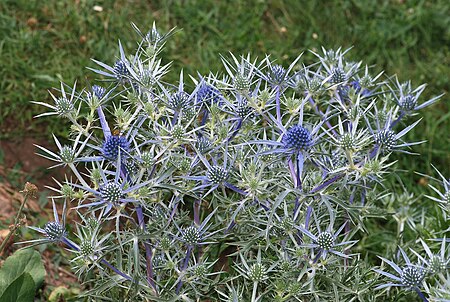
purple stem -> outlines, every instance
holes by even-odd
[[[345,173],[340,173],[312,189],[309,193],[310,194],[316,193],[317,192],[323,189],[342,178],[345,176]],[[369,159],[373,159],[378,153],[379,147],[379,145],[375,145],[375,146],[369,155]],[[393,121],[390,127],[393,127],[404,115],[403,111],[394,123]],[[358,165],[358,166],[362,164],[362,162],[360,162],[356,164]],[[365,193],[363,198],[362,196],[363,204],[365,197]],[[291,164],[290,167],[291,169]]]
[[[201,200],[195,200],[194,203],[194,221],[195,225],[198,226],[200,225],[200,210]]]
[[[294,186],[296,189],[297,185],[297,179],[294,165],[292,159],[293,158],[289,158],[288,162],[289,168],[293,182],[294,182]]]
[[[237,124],[236,125],[234,130],[230,137],[229,137],[227,141],[230,142],[237,134],[241,128],[243,120],[241,119],[239,119]]]
[[[322,251],[319,251],[319,252],[313,260],[313,263],[317,263],[318,259],[319,260],[322,255]]]
[[[336,137],[338,137],[338,133],[335,131],[333,127],[330,123],[326,118],[325,114],[320,110],[318,106],[312,98],[311,96],[309,99],[309,101],[311,105],[314,109],[317,115],[319,115],[324,122],[327,127],[331,130],[332,134]]]
[[[177,210],[178,204],[180,203],[176,202],[169,218],[168,224],[172,221],[173,217],[174,217]]]
[[[300,205],[299,201],[299,197],[298,196],[295,198],[294,209],[293,217],[295,217],[295,215],[297,212]]]
[[[276,103],[276,108],[277,120],[281,125],[281,113],[280,96],[280,87],[278,84],[276,87],[276,93],[275,97]]]
[[[181,268],[181,273],[183,273],[187,268],[189,262],[189,258],[190,258],[193,248],[193,246],[188,246],[185,259],[184,258],[183,264]],[[176,293],[177,294],[179,294],[180,291],[183,283],[184,282],[180,279],[179,283],[177,284]]]
[[[116,268],[104,259],[103,258],[100,262],[109,268],[117,274],[130,281],[132,281],[132,278],[127,275]]]
[[[173,127],[176,123],[178,119],[179,113],[178,109],[177,111],[176,109],[172,120],[172,125]]]
[[[366,194],[366,190],[364,187],[363,190],[361,193],[361,204],[364,205],[365,205]]]
[[[201,122],[200,126],[201,124],[201,126],[205,125],[206,122],[208,117],[208,113],[209,113],[207,109],[203,109],[203,114]]]
[[[307,210],[305,218],[305,229],[308,230],[312,211],[312,207],[310,204],[307,208]]]
[[[299,188],[301,190],[302,187],[301,178],[302,173],[303,169],[304,159],[303,155],[300,151],[296,156],[296,170],[295,168],[291,157],[288,162],[290,173],[291,171],[291,176],[293,179],[294,184],[295,188]],[[298,196],[295,200],[293,216],[294,218],[299,206],[299,200]]]
[[[302,184],[301,179],[303,171],[304,161],[304,157],[302,153],[300,151],[297,155],[297,163],[296,161],[297,167],[297,171],[296,175],[297,181],[297,188],[302,189]]]
[[[395,121],[393,121],[389,127],[391,129],[397,124],[399,123],[401,119],[405,116],[405,112],[403,111],[401,111],[400,115],[398,117]]]
[[[379,149],[379,145],[377,144],[370,153],[369,156],[370,159],[373,159],[376,155],[377,154]]]
[[[109,137],[111,136],[111,132],[109,127],[102,109],[102,106],[99,106],[97,109],[97,111],[101,125],[102,129],[104,134],[105,140]]]
[[[248,193],[241,189],[240,189],[237,187],[227,182],[224,183],[225,187],[226,187],[234,191],[239,194],[244,195],[242,196],[247,196],[248,194]]]
[[[237,223],[233,220],[227,228],[224,233],[227,234],[236,224]]]
[[[152,254],[150,245],[148,242],[144,241],[145,250],[146,256],[146,264],[147,276],[147,280],[150,286],[157,292],[156,284],[155,284],[154,280],[152,264]],[[142,230],[145,230],[145,224],[143,212],[142,208],[139,204],[137,207],[136,205],[136,212],[138,219],[139,226],[140,226]]]
[[[320,185],[316,187],[309,192],[311,195],[311,193],[315,193],[323,189],[340,179],[346,175],[343,173],[341,173],[326,181]]]
[[[428,300],[421,291],[417,288],[415,288],[415,290],[419,296],[422,300],[422,301],[427,302],[428,302]]]

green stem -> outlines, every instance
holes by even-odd
[[[353,159],[353,152],[349,150],[345,150],[345,152],[347,159],[348,160],[350,165],[350,169],[354,170],[358,170],[358,167],[355,166]]]
[[[3,241],[0,246],[0,257],[2,256],[4,248],[6,247],[7,243],[13,234],[15,233],[19,226],[19,220],[23,209],[27,201],[29,196],[26,192],[23,200],[20,206],[16,216],[15,215],[14,223],[10,231],[7,235]]]

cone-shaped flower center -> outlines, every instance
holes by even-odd
[[[403,269],[401,276],[401,280],[402,284],[411,287],[417,287],[421,285],[422,281],[425,276],[425,271],[424,273],[423,269],[417,268],[413,266],[408,266]]]
[[[282,143],[283,143],[285,148],[301,150],[309,149],[312,145],[312,139],[311,135],[309,131],[303,127],[299,125],[295,125],[288,129],[286,133],[284,135],[282,139]]]
[[[128,152],[129,150],[129,143],[125,137],[123,136],[109,136],[103,144],[102,149],[103,156],[108,159],[113,161],[117,159],[119,153],[119,149],[123,149],[121,150],[124,151]],[[122,158],[126,158],[126,155],[123,151],[121,154]]]

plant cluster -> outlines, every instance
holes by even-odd
[[[72,122],[70,144],[65,144],[55,137],[56,152],[39,146],[42,156],[70,169],[71,174],[53,189],[54,220],[41,227],[30,227],[44,235],[31,243],[60,243],[72,252],[71,264],[85,286],[84,296],[92,301],[264,301],[396,301],[412,293],[423,300],[444,301],[449,298],[448,251],[444,228],[430,230],[425,237],[396,248],[393,255],[376,257],[362,241],[371,231],[366,224],[394,216],[401,220],[403,216],[389,212],[382,203],[393,199],[412,200],[390,192],[385,182],[387,175],[393,172],[393,153],[411,154],[413,146],[423,142],[409,142],[406,138],[408,132],[419,124],[418,111],[438,101],[439,96],[423,102],[420,97],[426,85],[415,88],[410,82],[401,83],[397,78],[371,73],[370,67],[344,59],[348,50],[325,50],[315,54],[318,62],[307,66],[301,63],[301,54],[288,66],[279,65],[268,56],[262,59],[230,54],[222,57],[224,72],[186,76],[181,71],[178,83],[168,83],[163,80],[171,65],[163,62],[160,52],[173,31],[162,35],[154,26],[148,33],[142,32],[133,24],[141,39],[132,54],[126,52],[119,41],[119,55],[111,65],[93,59],[99,67],[90,69],[102,78],[97,84],[80,90],[62,83],[58,92],[51,93],[53,104],[37,102],[50,110],[40,116],[54,115]],[[449,181],[442,174],[441,180],[433,179],[435,195],[430,197],[445,222],[449,209]],[[413,215],[405,218],[412,229],[426,225],[427,216]],[[68,224],[65,218],[69,207],[78,213],[79,221]],[[57,203],[64,204],[62,219],[57,212]]]

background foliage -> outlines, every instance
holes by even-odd
[[[60,79],[70,85],[75,78],[83,86],[94,80],[95,74],[86,71],[85,66],[95,67],[89,57],[112,65],[117,55],[117,41],[119,37],[127,49],[133,49],[137,38],[130,26],[131,20],[143,29],[149,28],[154,20],[160,29],[167,30],[175,26],[181,30],[169,40],[163,58],[173,61],[172,71],[166,79],[174,83],[182,67],[187,74],[206,73],[210,70],[223,70],[218,56],[231,51],[237,55],[249,52],[262,58],[266,52],[280,63],[291,62],[301,52],[309,49],[354,47],[346,57],[376,65],[374,72],[384,70],[388,75],[397,74],[401,81],[411,79],[415,88],[422,83],[429,83],[421,99],[426,99],[441,93],[448,93],[450,68],[450,4],[446,1],[349,1],[135,1],[115,0],[96,1],[82,0],[72,1],[2,0],[0,4],[0,134],[0,141],[20,140],[27,135],[47,140],[52,132],[62,134],[69,127],[61,126],[62,120],[47,118],[32,120],[32,116],[41,113],[42,108],[31,104],[31,100],[49,102],[48,88],[58,86]],[[400,169],[437,175],[429,163],[434,163],[446,176],[450,165],[449,104],[447,94],[439,103],[422,111],[424,118],[419,127],[407,135],[407,141],[429,140],[426,144],[414,147],[421,157],[398,157]],[[397,225],[375,220],[369,228],[383,230],[379,237],[366,238],[365,247],[373,245],[373,254],[386,249],[381,243],[385,242],[385,236],[396,237]],[[403,182],[416,193],[425,189],[416,185],[420,176],[405,172]],[[390,210],[397,209],[393,201],[385,206]],[[310,53],[305,52],[306,63],[314,57]]]
[[[346,47],[355,46],[349,55],[357,60],[364,58],[366,64],[375,64],[377,70],[385,70],[387,74],[398,74],[400,80],[412,79],[415,86],[425,82],[430,85],[424,94],[425,98],[448,91],[450,68],[450,18],[448,1],[369,1],[238,1],[130,1],[120,0],[92,1],[88,0],[66,1],[51,0],[47,1],[5,0],[0,3],[0,78],[0,127],[2,140],[28,135],[48,137],[50,133],[61,131],[57,120],[44,119],[31,122],[32,116],[38,114],[41,109],[30,104],[31,99],[42,101],[50,99],[46,90],[58,84],[59,79],[64,81],[76,79],[83,85],[92,78],[86,78],[84,66],[94,66],[89,57],[108,62],[117,55],[115,46],[119,37],[125,45],[132,46],[136,38],[129,24],[131,20],[142,28],[149,27],[155,19],[160,28],[167,30],[175,26],[183,30],[170,40],[164,57],[173,61],[173,77],[182,66],[189,73],[204,72],[221,69],[218,55],[230,51],[236,54],[252,53],[261,57],[268,52],[281,63],[292,60],[300,52],[310,49]],[[417,130],[410,134],[411,139],[429,141],[416,149],[424,156],[412,162],[400,159],[401,167],[424,172],[433,173],[427,162],[433,162],[437,166],[446,167],[450,166],[450,140],[448,134],[449,121],[448,104],[445,100],[425,111],[425,119]],[[96,4],[102,8],[101,12],[95,9]],[[312,58],[312,54],[306,53],[306,58]],[[410,183],[417,179],[405,180]]]

